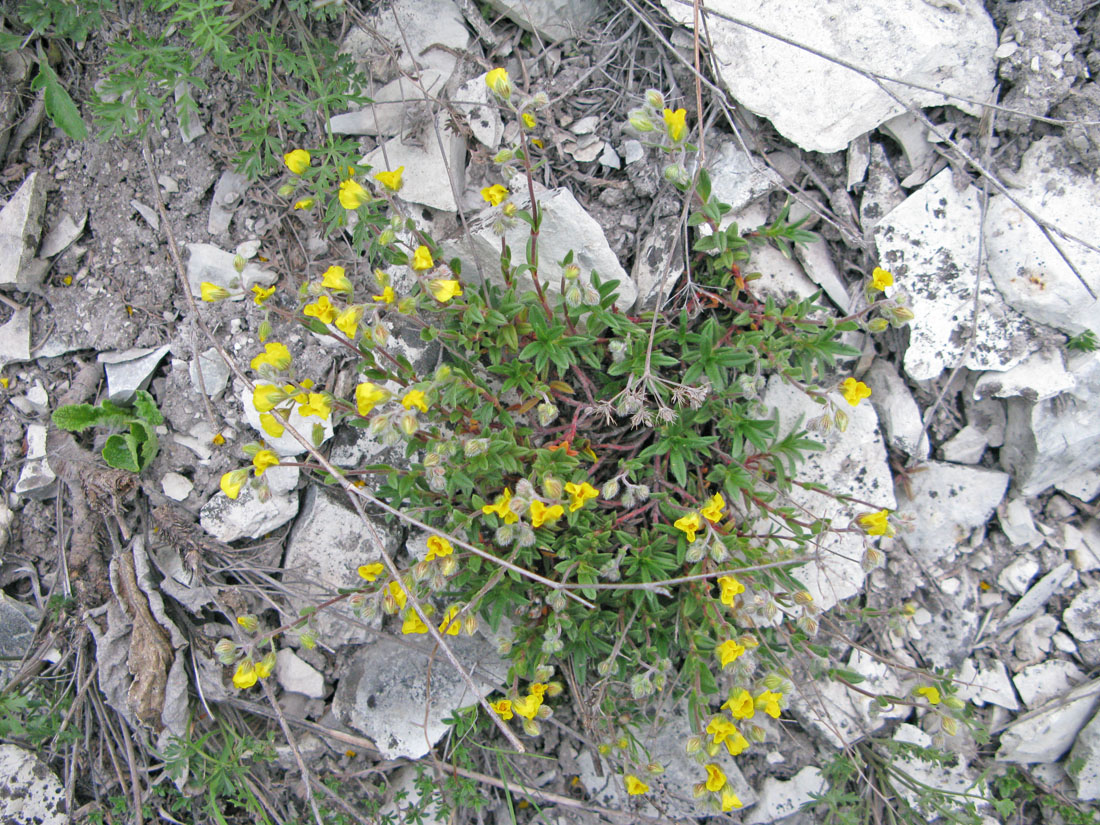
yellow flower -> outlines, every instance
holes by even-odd
[[[380,302],[388,305],[393,303],[395,299],[395,293],[392,286],[385,286],[381,295],[375,295],[371,297],[374,302]]]
[[[872,393],[870,388],[865,384],[852,377],[847,377],[842,385],[842,393],[845,399],[850,405],[854,407],[858,405],[862,399],[870,397]]]
[[[915,689],[915,694],[923,696],[927,699],[930,704],[937,705],[941,702],[941,696],[939,690],[933,686],[925,686]]]
[[[736,725],[723,716],[716,716],[711,719],[706,728],[706,732],[712,736],[714,744],[724,744],[730,754],[736,756],[745,750],[749,745],[747,739],[741,734]]]
[[[896,534],[896,529],[889,523],[888,519],[889,511],[885,509],[879,511],[861,516],[858,519],[859,524],[869,535],[880,536],[892,536]]]
[[[293,209],[298,210],[308,210],[314,205],[315,201],[313,198],[305,198],[297,200],[293,205]]]
[[[774,693],[769,690],[765,690],[760,695],[755,698],[754,702],[757,709],[762,709],[765,713],[773,718],[779,718],[781,711],[780,703],[781,703],[783,696],[782,692]]]
[[[407,635],[412,634],[426,634],[428,631],[427,625],[423,622],[419,616],[414,610],[410,610],[407,614],[402,625],[402,633]]]
[[[702,508],[701,512],[704,518],[713,523],[717,523],[723,519],[723,509],[725,505],[724,498],[720,493],[716,493],[710,500],[706,506]]]
[[[250,365],[253,370],[258,370],[265,365],[270,366],[277,371],[287,370],[291,363],[291,356],[288,349],[283,343],[271,342],[265,345],[265,352],[256,356],[251,360]]]
[[[462,290],[459,281],[452,279],[434,279],[429,282],[429,287],[436,300],[442,303],[447,303],[453,298],[462,295]]]
[[[274,286],[267,288],[257,285],[253,285],[250,290],[255,294],[253,300],[256,305],[261,306],[265,303],[265,301],[273,295],[276,290]]]
[[[624,784],[629,795],[641,795],[646,793],[650,790],[650,786],[631,773],[624,776]]]
[[[340,292],[351,293],[353,289],[351,282],[347,277],[345,269],[337,265],[332,265],[322,275],[322,287]]]
[[[458,635],[462,626],[462,621],[456,621],[455,617],[458,613],[460,609],[458,605],[454,605],[447,610],[441,623],[438,628],[441,633],[454,636]]]
[[[268,678],[274,670],[276,662],[276,655],[272,652],[268,652],[263,659],[255,664],[256,675],[261,679]]]
[[[238,665],[232,679],[234,686],[243,690],[251,687],[256,684],[258,677],[255,665],[250,659],[244,659]]]
[[[350,178],[340,183],[338,198],[341,205],[347,210],[352,210],[356,209],[369,200],[369,196],[366,190],[359,183]]]
[[[428,410],[425,393],[419,390],[409,390],[403,397],[401,401],[402,406],[406,409],[410,409],[415,406],[425,414]]]
[[[427,541],[428,552],[426,556],[427,561],[448,556],[453,553],[453,547],[447,539],[436,535],[431,535]]]
[[[284,163],[293,175],[300,175],[310,166],[311,158],[310,154],[307,150],[301,149],[295,149],[284,155]]]
[[[359,566],[356,573],[367,582],[374,582],[384,571],[384,565],[380,561]]]
[[[504,68],[495,68],[488,72],[485,77],[485,82],[488,88],[495,94],[503,100],[508,100],[511,95],[511,90],[508,73]]]
[[[395,581],[390,581],[387,586],[390,593],[394,599],[399,609],[404,609],[407,599],[407,595],[399,582]]]
[[[274,438],[279,438],[285,433],[285,427],[280,419],[272,413],[266,412],[260,415],[261,426],[264,432]]]
[[[287,398],[287,393],[282,389],[273,385],[258,385],[254,388],[253,395],[253,404],[255,409],[259,412],[268,412],[273,409],[276,405]]]
[[[373,177],[386,189],[392,192],[396,192],[400,190],[402,186],[402,174],[405,167],[402,166],[393,171],[385,171],[376,173]]]
[[[708,763],[705,767],[707,774],[705,785],[708,791],[716,792],[721,790],[726,785],[727,777],[718,765],[713,763]]]
[[[236,617],[237,624],[248,633],[253,633],[259,628],[259,622],[257,617],[252,614],[246,614]]]
[[[569,510],[573,512],[583,507],[588,500],[597,498],[599,494],[598,490],[587,482],[580,484],[581,485],[571,482],[565,484],[564,488],[570,497]]]
[[[331,324],[334,320],[336,316],[336,310],[327,295],[321,295],[315,303],[307,304],[302,311],[304,315],[310,317],[314,317],[325,324]]]
[[[212,438],[212,443],[217,446],[224,445],[225,441],[224,436],[219,433]],[[7,381],[7,379],[0,379],[3,381]],[[3,385],[7,388],[6,384]]]
[[[502,720],[507,721],[513,718],[512,705],[511,701],[506,698],[490,703],[490,707]]]
[[[245,481],[248,477],[248,470],[244,469],[239,469],[223,474],[220,481],[220,489],[231,499],[237,499],[241,489]]]
[[[357,385],[355,392],[355,398],[357,411],[359,415],[364,417],[370,413],[376,405],[386,400],[390,397],[390,393],[386,390],[370,382],[364,382]]]
[[[684,136],[686,132],[686,110],[682,108],[674,111],[667,108],[663,110],[663,117],[666,128],[671,139],[675,142],[679,142]]]
[[[420,245],[415,251],[412,266],[413,270],[418,271],[431,270],[434,266],[434,261],[431,252],[428,247],[424,245]]]
[[[877,290],[881,291],[894,284],[894,278],[892,273],[880,267],[875,267],[872,274],[872,287]]]
[[[511,524],[518,521],[518,516],[511,510],[509,506],[512,496],[509,488],[505,488],[502,494],[496,500],[492,505],[487,504],[482,507],[483,514],[495,514],[502,519],[505,524]]]
[[[684,532],[689,543],[693,543],[696,537],[695,535],[701,526],[700,518],[698,513],[693,512],[680,518],[674,523],[674,527]]]
[[[361,305],[352,305],[339,314],[335,321],[335,326],[349,339],[354,342],[356,338],[358,325],[364,313],[364,307]]]
[[[279,465],[279,458],[273,451],[264,449],[257,452],[253,459],[253,465],[255,469],[255,474],[257,478],[261,477],[268,468]]]
[[[543,702],[542,696],[534,693],[530,693],[525,698],[516,701],[512,703],[512,709],[518,715],[524,718],[533,720],[537,713]]]
[[[743,807],[743,803],[732,789],[728,787],[721,791],[721,811],[727,812],[735,808],[739,808]]]
[[[727,702],[720,707],[727,708],[734,719],[751,719],[755,714],[755,706],[754,701],[750,693],[743,688],[736,696],[731,695]]]
[[[331,413],[331,402],[328,397],[320,393],[308,393],[303,402],[300,400],[298,412],[303,417],[307,417],[315,415],[323,419],[327,419]]]
[[[734,640],[728,640],[716,646],[716,654],[718,658],[723,669],[730,663],[734,661],[745,652],[745,647]]]
[[[535,128],[537,121],[534,115],[528,112],[524,112],[521,117],[522,122],[525,127],[530,130]]]
[[[200,287],[201,299],[206,302],[216,302],[227,299],[231,293],[226,289],[210,282],[201,282]]]
[[[720,602],[728,606],[733,606],[735,597],[745,591],[744,585],[733,576],[722,576],[717,579],[720,589]]]
[[[544,523],[556,521],[564,514],[564,508],[560,505],[556,504],[548,507],[542,502],[537,499],[531,502],[530,508],[531,522],[533,527],[541,527]]]
[[[480,191],[481,197],[492,206],[497,206],[507,198],[510,193],[508,188],[500,184],[496,184],[489,187],[482,188]]]
[[[536,695],[541,698],[545,696],[549,688],[549,685],[535,682],[529,686],[529,693]]]

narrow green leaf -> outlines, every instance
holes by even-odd
[[[73,140],[84,140],[87,136],[87,128],[75,103],[61,84],[56,74],[45,59],[40,59],[38,73],[32,82],[32,89],[45,91],[44,100],[46,112],[55,125],[62,129]]]

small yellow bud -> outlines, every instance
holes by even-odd
[[[957,720],[952,717],[941,717],[941,724],[944,731],[950,736],[956,736],[958,728],[957,724]]]
[[[885,318],[877,317],[870,320],[866,325],[868,332],[873,333],[881,333],[889,327],[889,323]]]
[[[247,632],[254,633],[257,629],[259,624],[258,619],[254,614],[245,614],[236,617],[237,624]]]
[[[777,691],[783,684],[784,680],[778,674],[770,673],[763,678],[763,683],[766,688],[771,691]]]
[[[291,183],[285,183],[278,188],[277,192],[280,197],[288,197],[293,194],[296,188],[295,184]]]
[[[942,701],[947,707],[957,710],[965,709],[965,703],[954,696],[945,696]]]
[[[628,117],[630,125],[638,132],[644,133],[652,131],[656,128],[651,118],[642,110],[634,110],[629,113]]]
[[[699,752],[703,747],[703,740],[700,736],[694,735],[687,739],[685,746],[685,752],[689,755],[693,755]]]
[[[316,645],[316,638],[315,633],[311,630],[308,629],[303,631],[299,636],[299,640],[302,646],[310,650],[314,649]]]
[[[242,273],[247,263],[245,258],[241,254],[236,254],[233,259],[233,267],[238,274]]]

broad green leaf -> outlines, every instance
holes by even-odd
[[[108,465],[116,469],[127,470],[136,473],[140,472],[140,468],[138,452],[138,445],[136,439],[130,434],[116,434],[109,436],[103,448],[102,453],[104,459]]]
[[[159,411],[153,398],[148,392],[141,390],[136,390],[133,401],[133,405],[139,417],[149,424],[154,426],[164,424],[164,419]]]
[[[101,422],[106,414],[101,408],[86,404],[63,406],[54,411],[51,416],[54,423],[60,429],[72,432],[80,432]]]
[[[61,84],[56,74],[45,59],[39,59],[39,72],[32,82],[32,89],[45,91],[44,100],[46,112],[56,126],[60,128],[73,140],[84,140],[87,136],[87,128],[75,103]]]

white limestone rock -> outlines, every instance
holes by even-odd
[[[1022,555],[1006,565],[998,575],[997,582],[1000,587],[1011,595],[1019,597],[1026,592],[1031,582],[1039,573],[1041,568],[1039,563],[1032,555]]]
[[[282,648],[277,652],[276,667],[276,676],[283,689],[292,692],[301,694],[316,699],[322,699],[325,695],[323,675],[288,648]]]
[[[27,426],[26,439],[27,448],[22,468],[14,489],[15,495],[37,499],[51,498],[56,492],[56,475],[49,465],[47,457],[47,426],[40,424],[31,424]]]
[[[372,173],[406,167],[399,196],[403,200],[446,212],[457,212],[456,193],[461,193],[465,186],[465,165],[466,139],[450,129],[445,117],[441,117],[425,128],[424,133],[413,138],[393,137],[361,159],[360,164],[372,167]]]
[[[584,31],[601,11],[601,3],[597,0],[488,0],[488,4],[497,12],[502,13],[525,30],[537,32],[544,40],[555,41],[572,38]]]
[[[1053,659],[1027,666],[1013,677],[1013,682],[1024,704],[1031,710],[1043,705],[1052,699],[1065,694],[1071,689],[1085,680],[1086,674],[1070,661]]]
[[[989,272],[1008,304],[1033,320],[1075,335],[1088,327],[1096,331],[1100,310],[1100,275],[1100,253],[1090,251],[1077,242],[1054,235],[1062,249],[1092,290],[1092,296],[1037,225],[1004,195],[998,194],[990,198],[986,221],[986,236]],[[1091,175],[1079,173],[1063,155],[1060,138],[1049,136],[1038,141],[1025,153],[1020,171],[1014,178],[1020,187],[1012,190],[1013,197],[1060,230],[1091,243],[1100,235],[1100,222],[1094,206],[1100,198],[1100,187]]]
[[[825,293],[841,311],[846,313],[850,310],[851,300],[846,287],[827,244],[822,241],[805,245],[800,245],[795,248],[795,255],[810,280],[823,289]]]
[[[874,72],[930,88],[980,100],[987,99],[994,85],[994,52],[998,41],[992,21],[979,3],[955,4],[945,8],[918,0],[879,0],[852,5],[839,0],[777,4],[759,0],[713,0],[707,3],[707,37],[711,41],[724,84],[742,105],[771,121],[777,130],[805,150],[832,153],[846,149],[852,140],[907,110],[906,104],[919,107],[944,104],[943,95],[910,87],[888,86],[898,101],[870,80],[849,69],[730,20],[728,16]],[[693,5],[685,0],[661,0],[676,21],[692,27]],[[952,104],[975,113],[970,105],[956,101]]]
[[[278,276],[274,271],[264,269],[253,263],[247,263],[239,274],[234,267],[235,254],[223,250],[211,244],[190,243],[186,245],[190,255],[187,265],[187,274],[188,284],[193,296],[201,298],[201,282],[208,282],[229,290],[232,294],[227,300],[243,300],[245,296],[252,297],[250,290],[255,285],[267,287],[275,283]]]
[[[1055,487],[1059,490],[1083,501],[1088,502],[1100,495],[1100,472],[1093,470],[1088,470],[1055,483]]]
[[[812,799],[812,794],[820,794],[824,792],[828,784],[819,768],[808,765],[788,780],[784,781],[769,777],[765,778],[757,803],[745,816],[743,820],[747,825],[765,825],[793,814]]]
[[[987,663],[976,663],[974,659],[966,659],[958,672],[958,698],[978,705],[993,704],[1014,712],[1019,709],[1019,703],[1003,661],[995,658]]]
[[[812,296],[819,291],[816,285],[808,278],[797,260],[788,257],[771,245],[753,248],[749,262],[742,265],[742,271],[747,275],[760,275],[749,283],[749,287],[758,299],[765,300],[772,296],[781,306],[791,302],[803,300]]]
[[[854,408],[848,408],[849,424],[845,432],[829,431],[824,451],[811,453],[799,470],[797,478],[801,481],[823,484],[834,493],[852,496],[877,508],[896,510],[893,482],[875,411],[870,405],[862,404]],[[806,585],[820,610],[826,610],[861,591],[865,575],[860,563],[864,550],[862,534],[832,533],[822,536],[817,559],[796,571],[797,577]],[[766,407],[778,409],[780,431],[784,433],[792,429],[800,418],[803,422],[822,413],[822,407],[778,377],[769,380],[763,401]],[[795,486],[790,495],[793,504],[839,524],[854,520],[866,507],[852,508],[829,496]]]
[[[68,825],[70,818],[65,809],[65,790],[55,775],[34,753],[14,745],[0,745],[0,821],[7,823],[33,823],[37,825]]]
[[[915,459],[927,458],[929,451],[927,436],[922,436],[923,421],[920,411],[907,385],[890,362],[883,359],[876,359],[863,379],[872,390],[870,400],[886,433],[887,443],[893,448]]]
[[[998,518],[1002,531],[1014,547],[1027,546],[1036,548],[1043,544],[1045,540],[1043,536],[1036,527],[1026,500],[1022,498],[1016,498],[998,507]]]
[[[105,366],[109,399],[113,402],[123,404],[129,403],[137,390],[146,389],[160,362],[169,351],[169,344],[156,348],[137,348],[119,352],[100,353],[97,360]]]
[[[631,276],[637,285],[638,297],[635,307],[638,311],[654,309],[659,293],[664,303],[673,294],[683,273],[683,235],[678,229],[678,220],[674,218],[664,218],[657,221],[652,232],[644,238],[637,254]]]
[[[911,530],[900,534],[907,547],[919,556],[924,564],[933,564],[951,555],[960,543],[964,543],[972,530],[985,524],[1003,497],[1008,485],[1008,475],[999,472],[932,461],[922,465],[922,471],[911,475],[912,500],[901,503],[898,514],[911,517]]]
[[[189,362],[189,374],[196,391],[200,392],[204,389],[207,396],[215,399],[224,390],[232,371],[222,358],[216,348],[211,347],[199,354],[198,357]],[[199,380],[200,368],[202,381]]]
[[[161,478],[161,487],[164,494],[169,498],[175,501],[184,501],[193,489],[194,485],[187,477],[175,472],[168,472]]]
[[[266,501],[260,502],[250,483],[244,483],[236,500],[230,499],[222,492],[216,493],[200,511],[200,524],[206,532],[221,541],[228,543],[245,537],[258,538],[289,522],[298,513],[299,503],[297,494],[272,494]]]
[[[490,91],[485,82],[486,73],[472,78],[460,86],[452,99],[452,104],[464,114],[474,136],[478,141],[488,148],[494,150],[500,145],[504,128],[497,104],[492,100]]]
[[[966,793],[971,796],[948,798],[945,811],[923,804],[921,794],[905,783],[898,783],[897,788],[901,795],[930,822],[952,810],[961,813],[964,805],[974,805],[974,796],[988,798],[988,791],[984,782],[980,782],[977,771],[971,769],[967,758],[962,752],[955,752],[955,764],[938,764],[909,753],[897,755],[896,760],[897,767],[918,782],[941,791],[958,794]],[[932,737],[917,726],[905,723],[899,726],[893,737],[895,742],[912,744],[924,748],[934,747]]]
[[[1100,714],[1097,714],[1078,735],[1066,763],[1066,771],[1076,786],[1078,800],[1093,800],[1100,799]]]
[[[22,362],[30,360],[31,314],[30,307],[14,311],[10,319],[0,327],[0,368],[14,362]]]
[[[415,639],[371,634],[355,650],[339,679],[333,702],[333,711],[342,721],[371,738],[385,759],[409,758],[416,759],[425,755],[450,728],[442,722],[457,709],[473,704],[478,699],[431,638],[424,636]],[[448,645],[472,677],[479,696],[487,695],[505,684],[508,666],[483,637],[447,636]]]
[[[47,268],[35,263],[34,257],[38,246],[46,200],[45,188],[38,172],[34,170],[26,179],[0,212],[0,286],[25,290],[38,287]]]
[[[881,124],[880,130],[891,137],[901,146],[912,172],[900,182],[901,186],[908,188],[918,186],[926,181],[930,175],[933,164],[939,157],[929,140],[929,131],[917,113],[907,111]]]
[[[1001,628],[1009,628],[1032,617],[1042,609],[1054,594],[1063,590],[1076,576],[1071,563],[1065,562],[1046,574],[1022,596],[1018,602],[1005,614],[1000,623]],[[1053,633],[1057,625],[1056,621],[1051,618],[1052,627],[1048,637]],[[1032,657],[1020,657],[1026,660]]]
[[[535,194],[542,216],[539,240],[539,274],[544,290],[557,290],[561,280],[561,261],[572,250],[574,262],[581,268],[581,283],[588,283],[590,273],[595,270],[603,282],[614,280],[619,282],[616,306],[625,311],[635,303],[638,293],[635,283],[625,271],[609,245],[598,222],[588,214],[567,189],[554,189]],[[497,214],[487,209],[485,214],[472,222],[470,236],[444,243],[446,257],[457,256],[463,260],[463,277],[474,278],[480,274],[488,277],[492,282],[503,286],[500,265],[501,238],[490,229]],[[513,252],[513,264],[524,261],[530,227],[517,220],[516,225],[506,231],[504,237]],[[519,209],[529,208],[529,198],[521,192],[511,199]],[[523,275],[524,288],[534,291],[529,276]]]
[[[1012,474],[1015,487],[1021,496],[1034,496],[1054,484],[1100,467],[1100,350],[1089,353],[1076,353],[1067,361],[1067,368],[1077,385],[1068,392],[1034,403],[1024,398],[1008,398],[1005,443],[1000,455],[1002,467]]]
[[[372,102],[359,109],[336,115],[329,119],[329,128],[335,134],[344,134],[395,137],[407,128],[430,115],[425,103],[431,98],[441,93],[447,78],[432,70],[424,70],[416,81],[400,76],[383,85],[371,95]]]
[[[1076,380],[1072,374],[1066,370],[1064,355],[1060,349],[1052,348],[1032,353],[1014,367],[1003,372],[986,372],[977,381],[974,392],[975,400],[990,397],[1004,398],[1021,397],[1033,403],[1051,398],[1075,388]]]
[[[249,425],[255,430],[262,441],[281,457],[295,456],[306,452],[306,448],[287,430],[277,438],[264,431],[260,419],[261,413],[253,406],[252,393],[243,387],[239,394],[245,418]],[[323,420],[316,416],[303,417],[300,413],[298,404],[293,404],[289,416],[285,419],[285,423],[296,430],[307,439],[313,438],[315,425],[320,425],[321,440],[314,445],[320,446],[333,436],[333,428],[331,416]]]
[[[336,595],[339,588],[355,588],[365,583],[357,572],[359,566],[380,561],[383,549],[392,555],[401,547],[401,527],[385,525],[380,519],[371,518],[367,525],[351,507],[343,502],[343,491],[312,485],[306,492],[301,513],[290,534],[284,564],[284,580],[291,589],[290,603],[297,611]],[[345,600],[315,615],[319,636],[331,645],[359,643],[368,634],[362,619],[355,617]],[[374,620],[370,625],[378,626],[381,620]]]
[[[1063,611],[1062,617],[1067,629],[1078,642],[1091,642],[1100,639],[1100,583],[1087,588],[1078,593],[1067,608]]]
[[[986,438],[980,429],[971,425],[967,425],[941,446],[942,458],[949,463],[974,465],[979,463],[988,446]]]
[[[707,158],[707,169],[711,177],[713,198],[731,207],[730,214],[737,213],[749,204],[776,188],[781,182],[780,177],[760,159],[749,154],[737,140],[727,140],[720,145],[715,153]]]
[[[367,27],[357,27],[350,30],[341,45],[340,51],[349,54],[365,71],[373,74],[383,82],[391,80],[402,72],[430,71],[448,80],[453,74],[460,54],[469,49],[471,38],[460,9],[452,0],[398,0],[369,15]],[[436,43],[449,48],[435,48]]]
[[[904,357],[904,367],[909,376],[918,381],[936,378],[946,368],[952,368],[959,362],[971,337],[977,335],[963,365],[972,370],[1007,370],[1021,361],[1034,346],[1032,339],[1036,336],[1030,323],[1007,305],[988,277],[984,277],[979,288],[977,331],[973,329],[975,267],[978,257],[981,213],[979,189],[971,185],[961,192],[954,185],[952,169],[944,169],[876,224],[873,235],[882,265],[896,276],[891,295],[901,290],[910,297],[915,319],[910,324],[910,342]]]
[[[996,757],[998,761],[1024,764],[1057,762],[1069,750],[1077,734],[1094,713],[1100,700],[1100,679],[1095,679],[1075,688],[1041,708],[1018,718],[1002,732]]]

